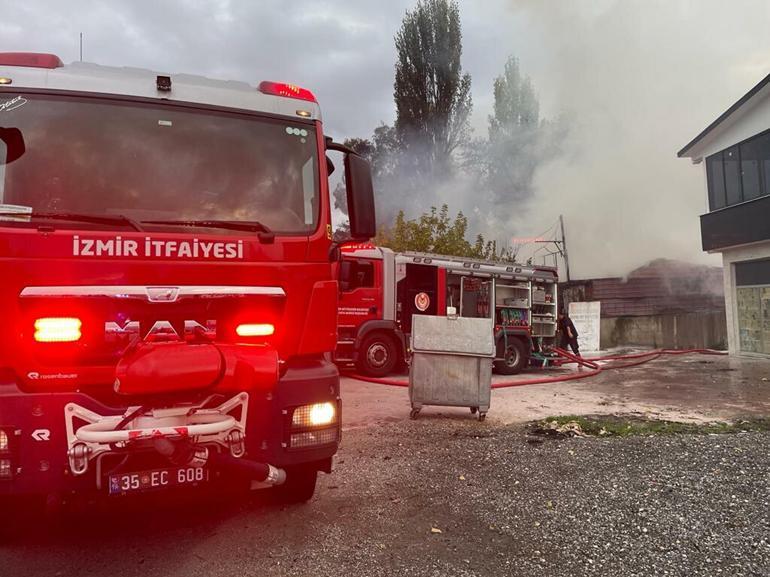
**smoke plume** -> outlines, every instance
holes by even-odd
[[[698,215],[706,211],[703,169],[675,156],[677,151],[770,70],[770,42],[765,32],[770,6],[763,2],[721,3],[717,1],[631,0],[585,3],[518,1],[510,3],[516,17],[526,22],[520,53],[538,87],[543,109],[564,112],[570,125],[559,155],[539,166],[535,174],[534,195],[522,210],[512,210],[509,226],[517,236],[536,234],[564,214],[573,277],[621,276],[656,256],[719,265],[719,259],[701,252]]]

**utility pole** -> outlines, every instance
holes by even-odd
[[[565,266],[565,270],[567,282],[570,282],[570,272],[566,239],[564,228],[564,224],[563,215],[560,215],[559,217],[561,232],[561,245]]]
[[[555,251],[546,253],[543,257],[543,264],[545,265],[547,257],[554,256],[555,265],[557,260],[557,256],[560,256],[564,259],[566,279],[569,283],[571,279],[568,256],[563,216],[559,215],[560,233],[560,239],[554,240],[535,240],[534,243],[540,243],[554,245]]]
[[[83,60],[83,34],[84,33],[80,32],[79,37],[80,41],[79,52],[79,59],[81,63]]]

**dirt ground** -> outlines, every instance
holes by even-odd
[[[523,422],[556,414],[627,413],[701,421],[770,414],[770,363],[711,357],[679,357],[576,382],[495,390],[487,422],[478,423],[467,409],[426,408],[417,420],[410,421],[407,389],[343,380],[344,438],[332,475],[322,476],[316,496],[306,505],[283,507],[226,496],[179,502],[172,498],[73,519],[59,527],[39,524],[0,543],[0,577],[93,575],[190,577],[197,576],[449,576],[701,575],[770,576],[770,452],[770,433],[557,439],[535,442],[524,430]]]
[[[770,360],[695,355],[662,357],[637,367],[603,372],[594,377],[568,382],[497,389],[493,390],[488,420],[497,424],[509,424],[538,419],[553,415],[632,414],[655,418],[686,421],[730,420],[746,416],[770,415]],[[379,423],[396,422],[406,417],[410,408],[407,389],[366,383],[343,377],[343,388],[346,428],[354,428]],[[575,372],[575,368],[564,367],[542,370],[535,370],[513,377],[493,376],[493,382],[511,381],[515,382],[543,376],[555,376]],[[468,410],[442,407],[425,407],[419,416],[470,417]],[[395,377],[405,381],[407,377]]]

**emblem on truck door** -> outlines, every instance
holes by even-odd
[[[207,320],[202,324],[193,320],[186,320],[176,326],[167,320],[156,320],[143,335],[142,330],[142,324],[138,321],[129,321],[122,323],[108,320],[105,324],[105,339],[109,342],[115,342],[128,339],[140,338],[144,340],[161,340],[176,341],[193,340],[197,337],[216,338],[216,320]]]
[[[429,308],[430,304],[430,298],[428,294],[424,292],[419,292],[415,297],[415,306],[419,311],[424,312]]]

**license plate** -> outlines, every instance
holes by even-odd
[[[165,488],[182,485],[192,486],[209,480],[209,470],[203,467],[184,467],[180,468],[157,469],[137,472],[109,475],[109,494],[116,494],[133,493]]]

